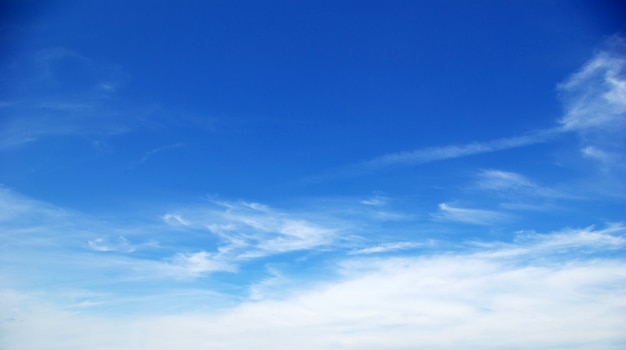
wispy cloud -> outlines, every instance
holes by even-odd
[[[203,251],[192,253],[180,253],[169,259],[167,264],[162,265],[163,268],[175,278],[179,279],[182,278],[197,277],[208,272],[223,271],[227,271],[232,272],[236,271],[236,267],[223,259],[220,253],[211,253]]]
[[[389,199],[388,197],[379,193],[375,193],[375,194],[368,198],[361,201],[362,204],[370,206],[374,206],[377,207],[386,205],[388,203]]]
[[[130,79],[130,74],[116,64],[96,60],[64,47],[53,47],[25,55],[12,63],[11,75],[6,78],[14,87],[3,104],[4,119],[0,122],[0,151],[18,150],[21,146],[51,137],[77,137],[92,140],[104,139],[131,131],[138,126],[140,119],[150,112],[152,108],[139,107],[125,99],[119,94],[120,90]]]
[[[370,247],[360,249],[356,249],[349,252],[349,254],[354,255],[370,254],[381,253],[393,252],[397,251],[408,250],[424,246],[424,243],[412,242],[394,242],[390,243],[385,243]]]
[[[93,249],[97,251],[117,251],[132,252],[136,249],[128,241],[125,237],[121,236],[115,241],[110,241],[104,238],[96,238],[92,240],[88,240],[88,246]]]
[[[581,142],[580,152],[586,157],[600,162],[603,171],[618,170],[617,176],[623,177],[625,173],[623,165],[626,161],[626,140],[623,136],[626,132],[626,39],[619,36],[614,36],[577,72],[559,86],[561,96],[564,101],[566,112],[560,123],[564,130],[579,133]]]
[[[616,36],[605,43],[604,47],[577,72],[573,74],[563,83],[559,85],[566,108],[566,115],[559,121],[565,129],[583,132],[597,130],[605,132],[616,132],[626,127],[626,39]]]
[[[489,210],[455,207],[445,203],[441,203],[439,206],[439,211],[431,215],[437,220],[442,221],[452,221],[480,225],[490,225],[510,219],[508,215],[498,212]]]
[[[0,185],[0,222],[9,225],[17,225],[23,223],[37,224],[43,220],[65,219],[70,214],[65,210],[61,209],[46,203],[28,198],[17,193],[8,188]]]
[[[204,208],[185,211],[181,210],[174,213],[168,213],[163,216],[164,221],[171,225],[179,227],[184,226],[190,229],[199,230],[205,230],[212,233],[221,239],[224,248],[228,248],[230,252],[239,258],[252,258],[293,251],[312,249],[325,246],[331,244],[336,238],[337,233],[335,229],[323,226],[284,212],[280,212],[262,204],[251,202],[238,202],[214,201],[212,206]]]
[[[516,234],[513,243],[497,242],[474,242],[473,244],[481,248],[476,254],[480,256],[499,258],[514,258],[531,259],[537,256],[544,258],[548,257],[551,252],[557,252],[561,254],[572,253],[579,256],[582,248],[583,256],[589,256],[598,251],[605,253],[622,249],[626,247],[626,227],[621,223],[614,223],[601,230],[592,226],[581,229],[567,229],[549,234],[541,234],[534,232],[527,232],[521,231]]]
[[[113,252],[132,253],[139,249],[148,249],[155,248],[159,246],[158,242],[154,241],[148,241],[141,243],[130,242],[126,237],[120,235],[116,237],[99,237],[87,240],[87,246],[95,251],[104,252]]]
[[[549,129],[534,132],[525,135],[498,139],[485,142],[474,142],[466,144],[437,147],[432,147],[405,152],[394,153],[381,156],[362,164],[363,167],[373,169],[394,165],[404,165],[419,164],[474,155],[499,151],[515,148],[527,146],[539,143],[547,142],[558,134],[557,129]]]
[[[563,193],[559,191],[547,187],[541,186],[522,174],[506,171],[493,169],[482,170],[478,173],[475,188],[480,190],[489,191],[507,197],[513,197],[513,199],[519,199],[520,197],[565,198],[571,198],[572,195]]]
[[[183,218],[180,214],[176,213],[168,213],[162,216],[163,221],[169,225],[173,226],[184,225],[182,226],[187,226],[191,225],[191,223]]]
[[[303,180],[306,183],[323,181],[339,177],[349,177],[361,175],[395,166],[408,166],[421,164],[489,153],[533,145],[548,142],[562,134],[561,128],[553,128],[551,129],[539,130],[527,133],[523,135],[504,138],[481,142],[473,142],[462,144],[422,148],[414,150],[386,154],[366,161],[352,164],[343,167],[337,168],[325,173],[309,177]]]

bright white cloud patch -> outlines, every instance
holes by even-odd
[[[281,287],[290,290],[288,297],[261,298],[218,313],[195,312],[120,319],[66,312],[46,305],[32,296],[4,290],[5,329],[11,330],[3,343],[13,349],[51,349],[49,343],[74,348],[106,349],[114,344],[124,349],[152,348],[157,349],[207,347],[218,349],[248,348],[267,349],[317,349],[321,348],[384,349],[425,347],[443,349],[470,348],[480,349],[527,348],[621,349],[626,343],[625,325],[626,263],[616,255],[597,256],[613,250],[622,251],[626,244],[624,226],[616,225],[600,230],[571,230],[549,234],[522,235],[512,243],[504,245],[467,246],[467,250],[453,254],[447,252],[403,257],[343,259],[339,266],[341,279],[301,290],[296,282],[280,281]],[[181,263],[199,270],[208,269],[206,252],[181,257]]]

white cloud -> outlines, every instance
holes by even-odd
[[[320,174],[303,179],[302,181],[306,183],[323,181],[339,177],[350,177],[364,174],[386,168],[396,166],[408,166],[489,153],[528,146],[536,144],[548,142],[562,134],[563,130],[556,128],[550,129],[538,130],[521,135],[481,142],[473,142],[464,144],[422,148],[413,150],[386,154],[363,162],[352,164]]]
[[[482,189],[495,190],[521,189],[524,191],[533,190],[537,187],[531,180],[520,174],[499,170],[490,169],[481,171],[479,175],[478,187]]]
[[[608,41],[581,69],[559,86],[565,104],[566,114],[560,121],[564,130],[576,132],[580,137],[581,143],[580,150],[585,157],[598,161],[602,166],[601,170],[607,174],[614,170],[619,171],[615,176],[624,177],[624,163],[626,159],[626,140],[623,136],[626,132],[626,41],[623,37],[615,36]],[[615,186],[616,182],[604,187]]]
[[[385,243],[370,247],[360,249],[356,249],[349,252],[349,254],[354,255],[368,254],[381,253],[391,252],[395,251],[408,250],[423,246],[423,243],[413,242],[395,242],[391,243]]]
[[[191,225],[191,223],[183,218],[180,214],[172,213],[168,213],[162,216],[163,221],[172,226],[176,226],[180,225],[187,226]]]
[[[489,191],[507,197],[514,199],[520,199],[526,197],[561,198],[572,198],[573,194],[566,194],[554,189],[541,186],[536,183],[527,177],[518,173],[494,169],[490,169],[480,171],[477,176],[477,180],[475,186],[477,189]]]
[[[28,222],[31,224],[36,224],[43,220],[58,220],[67,218],[70,214],[65,210],[60,209],[40,201],[33,200],[25,197],[1,185],[0,186],[0,223],[14,224],[20,222]]]
[[[99,237],[87,240],[88,247],[96,251],[105,252],[114,252],[131,253],[141,249],[150,249],[159,247],[158,242],[151,240],[140,243],[135,243],[131,242],[125,237],[120,235],[116,237]]]
[[[475,142],[462,145],[455,145],[440,147],[433,147],[414,150],[412,151],[387,154],[369,161],[362,165],[366,168],[378,168],[386,166],[407,164],[419,164],[480,154],[527,146],[534,144],[546,142],[556,135],[556,130],[547,129],[534,132],[525,135],[507,138],[503,138],[485,142]]]
[[[337,234],[335,229],[323,226],[289,213],[278,211],[259,203],[215,201],[213,206],[182,210],[176,214],[167,214],[162,217],[170,225],[181,225],[198,230],[207,230],[214,234],[222,240],[220,247],[229,251],[233,258],[254,258],[287,252],[301,250],[313,249],[327,245],[333,242]]]
[[[371,206],[384,206],[389,202],[389,198],[388,197],[381,194],[375,194],[369,198],[363,200],[359,203],[366,205]]]
[[[515,258],[522,258],[526,259],[541,255],[543,259],[555,259],[550,257],[550,253],[556,253],[563,254],[573,252],[577,254],[580,253],[579,248],[588,252],[600,251],[604,253],[626,248],[626,228],[622,223],[610,224],[607,228],[600,230],[596,230],[593,226],[583,229],[567,229],[557,232],[549,234],[539,234],[532,232],[521,232],[517,233],[513,243],[493,242],[489,243],[483,242],[474,242],[481,250],[477,255],[488,257]],[[557,255],[556,260],[560,259]]]
[[[453,221],[471,224],[484,225],[489,225],[506,220],[509,216],[498,212],[480,209],[474,209],[455,207],[445,203],[441,203],[439,206],[439,212],[433,214],[433,217],[438,220],[447,221]]]
[[[565,129],[586,132],[600,129],[605,132],[622,130],[626,124],[626,41],[622,38],[617,36],[608,41],[604,48],[600,51],[577,72],[559,86],[565,100],[566,108],[566,115],[561,119],[561,123]]]
[[[624,225],[614,225],[604,229],[572,229],[550,234],[521,235],[515,242],[504,245],[471,246],[467,252],[443,252],[396,258],[350,257],[339,264],[342,278],[303,287],[295,281],[291,283],[280,275],[269,281],[269,290],[284,289],[283,297],[274,293],[267,299],[263,284],[253,300],[226,309],[118,317],[86,313],[68,312],[57,306],[44,304],[34,296],[3,290],[0,302],[5,315],[3,328],[7,331],[1,345],[15,350],[28,349],[82,348],[97,349],[187,349],[207,347],[214,349],[398,349],[415,348],[448,349],[557,348],[580,349],[622,349],[626,343],[625,325],[626,263],[621,254],[603,255],[606,249],[624,249]],[[202,270],[208,254],[185,256],[185,262]],[[506,254],[512,250],[523,252],[519,254]]]
[[[104,252],[109,251],[114,251],[133,252],[135,249],[135,247],[131,245],[125,237],[121,236],[115,241],[111,241],[104,238],[96,238],[92,240],[88,240],[88,246],[96,251],[100,251]]]
[[[194,253],[178,253],[177,255],[170,259],[169,263],[162,266],[176,278],[184,278],[197,277],[208,272],[223,271],[227,271],[232,272],[237,271],[235,267],[222,259],[220,254],[209,253],[205,251],[201,251]]]
[[[621,150],[608,151],[597,146],[593,146],[589,145],[591,146],[586,146],[581,149],[581,153],[586,157],[590,159],[596,160],[602,164],[602,170],[606,172],[612,169],[626,169],[626,157],[624,153],[620,153]]]

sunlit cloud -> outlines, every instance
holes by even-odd
[[[278,273],[255,289],[251,301],[217,312],[185,312],[119,320],[105,316],[85,316],[45,305],[32,296],[4,290],[2,302],[12,305],[3,324],[11,331],[5,344],[34,348],[53,342],[84,348],[106,349],[114,338],[130,350],[135,343],[154,349],[167,349],[176,346],[188,347],[241,348],[253,347],[263,349],[290,348],[308,349],[331,348],[357,348],[424,347],[445,349],[468,348],[554,348],[575,347],[577,343],[596,348],[618,349],[626,343],[623,314],[626,310],[622,295],[626,292],[626,264],[615,255],[598,258],[609,249],[624,249],[626,231],[621,224],[598,230],[591,228],[543,234],[522,234],[513,242],[504,244],[468,245],[468,250],[454,253],[445,252],[415,256],[377,258],[363,257],[343,260],[339,265],[341,278],[305,288]],[[198,253],[181,257],[180,264],[191,272],[212,269],[208,253]],[[67,344],[62,341],[69,329],[80,329]],[[282,288],[284,297],[273,292]],[[155,339],[153,334],[160,334],[162,338]],[[38,337],[26,336],[37,332]]]

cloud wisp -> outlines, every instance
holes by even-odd
[[[490,225],[511,219],[508,215],[495,211],[479,209],[456,207],[446,203],[441,203],[439,206],[439,211],[432,214],[434,219],[440,221],[448,221],[479,225]]]
[[[626,39],[619,36],[614,36],[606,42],[593,58],[586,63],[580,70],[559,86],[559,90],[563,99],[566,112],[564,117],[560,121],[563,130],[578,134],[580,142],[579,151],[584,158],[594,161],[598,166],[594,167],[601,173],[596,182],[606,182],[602,191],[611,195],[626,193],[622,179],[626,174],[626,139],[624,135],[626,131]]]
[[[485,142],[474,142],[466,144],[427,148],[404,152],[394,153],[381,156],[361,164],[363,168],[374,170],[379,168],[396,165],[407,165],[420,164],[481,154],[522,147],[540,143],[547,142],[559,134],[556,129],[548,129],[530,133],[525,135],[498,139]]]
[[[491,192],[500,196],[518,198],[522,197],[527,198],[573,198],[573,195],[561,192],[555,189],[542,186],[536,183],[524,175],[517,173],[508,171],[493,169],[487,169],[478,172],[476,182],[474,187],[479,190]]]
[[[318,182],[336,178],[357,176],[374,172],[387,168],[398,166],[410,166],[471,156],[496,152],[549,142],[562,134],[561,128],[553,128],[551,129],[539,130],[522,135],[481,142],[473,142],[465,144],[443,146],[437,147],[430,147],[413,150],[387,154],[362,162],[348,165],[316,176],[312,176],[305,179],[303,183]]]
[[[352,250],[347,254],[354,255],[374,254],[381,253],[385,253],[402,251],[409,250],[420,247],[424,246],[424,243],[410,242],[392,242],[390,243],[385,243],[370,247]]]
[[[570,76],[566,81],[559,85],[559,89],[562,95],[566,110],[565,116],[559,121],[564,129],[584,133],[598,131],[605,133],[621,132],[626,126],[626,38],[615,36],[606,42],[602,48],[578,71]]]
[[[169,225],[183,229],[194,230],[201,230],[214,235],[221,240],[220,247],[238,259],[245,259],[254,258],[294,251],[310,250],[326,246],[334,241],[337,236],[336,230],[316,224],[304,219],[279,211],[258,203],[215,201],[211,207],[165,214],[162,219]]]

